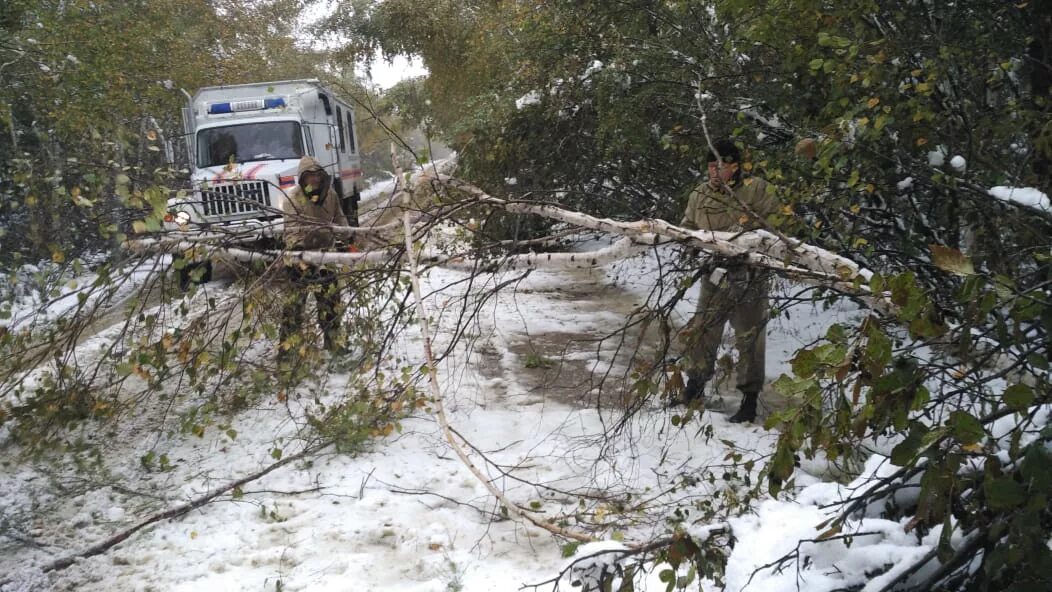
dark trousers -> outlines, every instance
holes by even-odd
[[[688,376],[703,384],[713,377],[718,347],[722,340],[725,325],[729,320],[734,330],[739,357],[736,370],[738,389],[746,393],[757,393],[762,389],[765,377],[766,326],[768,319],[768,294],[770,278],[768,273],[740,266],[728,265],[726,274],[715,284],[708,278],[702,280],[701,291],[696,313],[687,330],[687,348]]]
[[[298,265],[287,266],[286,270],[293,292],[288,295],[284,305],[280,341],[284,343],[297,332],[301,331],[305,307],[310,294],[314,295],[318,316],[318,323],[323,335],[325,348],[330,351],[336,346],[340,323],[340,293],[337,278],[331,270],[310,266],[304,268]]]

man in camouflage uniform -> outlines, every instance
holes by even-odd
[[[331,177],[313,157],[303,156],[298,167],[297,186],[292,189],[283,201],[285,247],[289,250],[327,250],[336,246],[336,240],[330,225],[347,226],[348,222],[341,208],[338,197],[332,186]],[[285,269],[295,290],[285,305],[280,335],[279,355],[294,346],[288,340],[299,331],[308,294],[313,294],[317,305],[318,321],[323,334],[325,350],[334,351],[338,346],[340,292],[336,276],[332,270],[299,262],[290,262]]]
[[[701,404],[705,384],[713,377],[718,348],[722,340],[725,325],[729,320],[734,330],[739,358],[736,369],[737,387],[744,395],[740,407],[730,419],[732,423],[751,422],[756,418],[758,396],[765,380],[765,351],[770,277],[767,272],[749,267],[738,261],[713,255],[708,263],[711,270],[703,279],[696,313],[687,329],[687,383],[682,394],[685,404]],[[691,229],[733,232],[748,231],[762,227],[764,218],[777,211],[778,203],[774,195],[774,188],[758,177],[742,177],[740,151],[731,140],[720,140],[708,156],[708,181],[693,189],[681,225]]]

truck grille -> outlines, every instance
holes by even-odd
[[[215,185],[201,191],[202,207],[205,216],[216,216],[255,212],[269,206],[267,183],[260,181],[250,181]]]

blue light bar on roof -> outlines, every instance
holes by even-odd
[[[284,98],[265,98],[231,102],[217,103],[210,104],[208,107],[208,114],[227,114],[237,112],[284,108],[286,103]]]

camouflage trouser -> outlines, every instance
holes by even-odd
[[[323,333],[325,348],[331,350],[335,346],[340,326],[340,293],[337,278],[331,270],[312,266],[302,269],[298,266],[287,266],[286,269],[293,291],[287,298],[284,305],[280,337],[282,342],[301,329],[303,314],[309,295],[313,294],[317,305],[318,323]]]
[[[728,319],[734,330],[739,358],[736,369],[738,389],[744,393],[756,393],[761,390],[765,377],[766,324],[769,316],[768,297],[770,278],[768,273],[738,265],[730,267],[716,285],[709,276],[702,280],[700,296],[696,313],[685,331],[687,348],[686,355],[688,376],[704,385],[714,374],[716,357]]]

